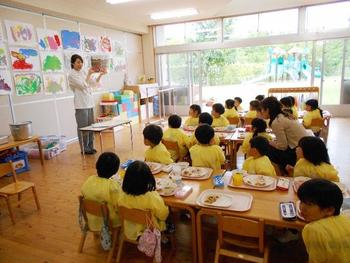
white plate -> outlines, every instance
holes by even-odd
[[[293,184],[293,188],[295,192],[297,192],[300,186],[305,182],[311,179],[312,178],[301,176],[297,177],[294,177]]]
[[[268,176],[260,175],[248,175],[243,178],[244,183],[251,186],[261,188],[265,188],[271,185],[275,182],[276,179],[272,177]]]
[[[233,201],[231,196],[219,193],[206,193],[208,194],[204,194],[201,199],[200,202],[208,206],[223,207],[229,207],[231,206]],[[213,198],[213,202],[208,202],[207,200],[211,198]]]
[[[152,173],[153,174],[154,174],[158,173],[162,171],[163,165],[159,163],[151,162],[145,162],[149,167]]]
[[[218,132],[222,132],[227,131],[227,127],[216,127],[215,126],[214,131]]]
[[[189,167],[185,169],[181,172],[182,177],[193,178],[198,178],[206,176],[208,172],[208,169],[203,167]]]
[[[176,162],[178,163],[174,163],[164,166],[163,165],[162,171],[168,173],[170,173],[173,169],[174,166],[178,166],[182,169],[181,170],[188,168],[190,164],[187,162]]]
[[[342,183],[338,182],[334,182],[339,188],[342,192],[344,194],[346,194],[347,190],[346,185]]]
[[[301,214],[300,205],[301,201],[299,199],[296,203],[296,208],[297,216],[300,220],[305,221],[306,221],[305,219]]]

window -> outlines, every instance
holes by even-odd
[[[258,27],[258,22],[259,20],[258,15],[247,15],[249,16],[244,16],[229,18],[225,18],[223,22],[224,32],[224,40],[231,40],[237,38],[245,38],[254,37],[257,35]]]
[[[309,32],[321,32],[334,30],[339,29],[350,28],[350,2],[342,2],[340,3],[336,3],[324,5],[307,7],[306,10],[306,30]]]
[[[180,44],[184,44],[185,42],[185,25],[186,24],[183,23],[179,24],[173,24],[169,25],[157,26],[156,29],[157,46],[174,45]]]

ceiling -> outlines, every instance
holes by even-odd
[[[96,24],[142,34],[148,32],[148,25],[169,23],[215,17],[252,13],[260,11],[264,11],[280,9],[320,3],[335,2],[331,0],[248,0],[243,1],[235,0],[134,0],[131,2],[115,5],[111,5],[102,0],[33,0],[29,1],[25,0],[12,0],[4,1],[0,0],[0,4],[21,8],[28,10],[62,17]],[[176,9],[188,8],[191,7],[198,9],[199,13],[198,15],[186,18],[170,19],[155,21],[150,19],[149,15],[153,12],[166,11]]]

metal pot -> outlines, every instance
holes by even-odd
[[[31,121],[27,121],[25,122],[15,123],[13,124],[9,124],[12,136],[13,136],[14,140],[18,141],[19,140],[25,140],[30,138],[33,136],[32,133],[32,123]]]

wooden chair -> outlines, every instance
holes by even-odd
[[[83,247],[87,236],[87,232],[91,232],[95,235],[100,233],[100,230],[96,231],[90,229],[89,227],[87,213],[96,216],[103,218],[103,214],[107,217],[109,218],[109,210],[106,204],[107,203],[102,203],[95,201],[85,199],[82,195],[78,197],[80,207],[83,215],[83,218],[87,227],[86,231],[82,232],[81,240],[80,241],[78,251],[80,253],[82,253]],[[116,249],[116,245],[117,243],[120,226],[116,227],[113,227],[111,221],[109,221],[109,229],[111,230],[112,234],[112,246],[109,252],[107,259],[107,263],[113,262],[112,261],[114,254],[115,256]]]
[[[35,187],[34,183],[25,181],[21,181],[17,180],[16,172],[11,161],[8,163],[1,163],[0,166],[0,177],[2,177],[10,173],[12,173],[12,177],[14,182],[5,186],[1,188],[0,189],[0,197],[4,198],[6,201],[10,217],[13,224],[15,224],[15,220],[13,212],[11,206],[10,201],[10,197],[14,195],[18,195],[18,200],[17,204],[19,208],[22,202],[26,201],[26,199],[22,199],[22,193],[26,191],[31,189],[33,194],[37,209],[40,210],[40,206]]]
[[[243,260],[252,262],[256,262],[267,263],[268,261],[269,250],[268,249],[264,242],[264,221],[261,219],[257,221],[241,218],[230,216],[223,216],[219,211],[218,220],[218,238],[216,246],[215,261],[213,262],[218,263],[220,255],[236,258]],[[229,244],[233,246],[247,249],[256,251],[258,255],[242,253],[237,251],[229,250],[222,247]]]
[[[311,123],[311,127],[316,127],[320,128],[319,137],[320,137],[324,140],[325,144],[327,144],[328,136],[329,131],[330,117],[325,117],[321,119],[313,119]]]
[[[183,160],[182,159],[182,157],[180,155],[180,150],[177,142],[175,141],[173,141],[162,139],[162,143],[164,144],[168,151],[174,151],[176,153],[177,159],[173,161],[175,161],[175,162]]]
[[[229,121],[230,125],[238,125],[240,121],[240,118],[238,117],[228,117],[227,120]]]
[[[119,206],[118,210],[122,224],[122,228],[124,228],[124,220],[138,224],[145,225],[147,225],[147,222],[148,218],[152,218],[152,214],[150,210],[130,209],[125,207]],[[123,231],[120,238],[117,257],[116,263],[122,262],[121,261],[124,243],[126,242],[137,245],[139,241],[132,240],[127,238],[125,235],[124,231]],[[174,234],[170,234],[167,236],[169,236],[172,248],[172,252],[174,252],[175,246],[175,238]]]

